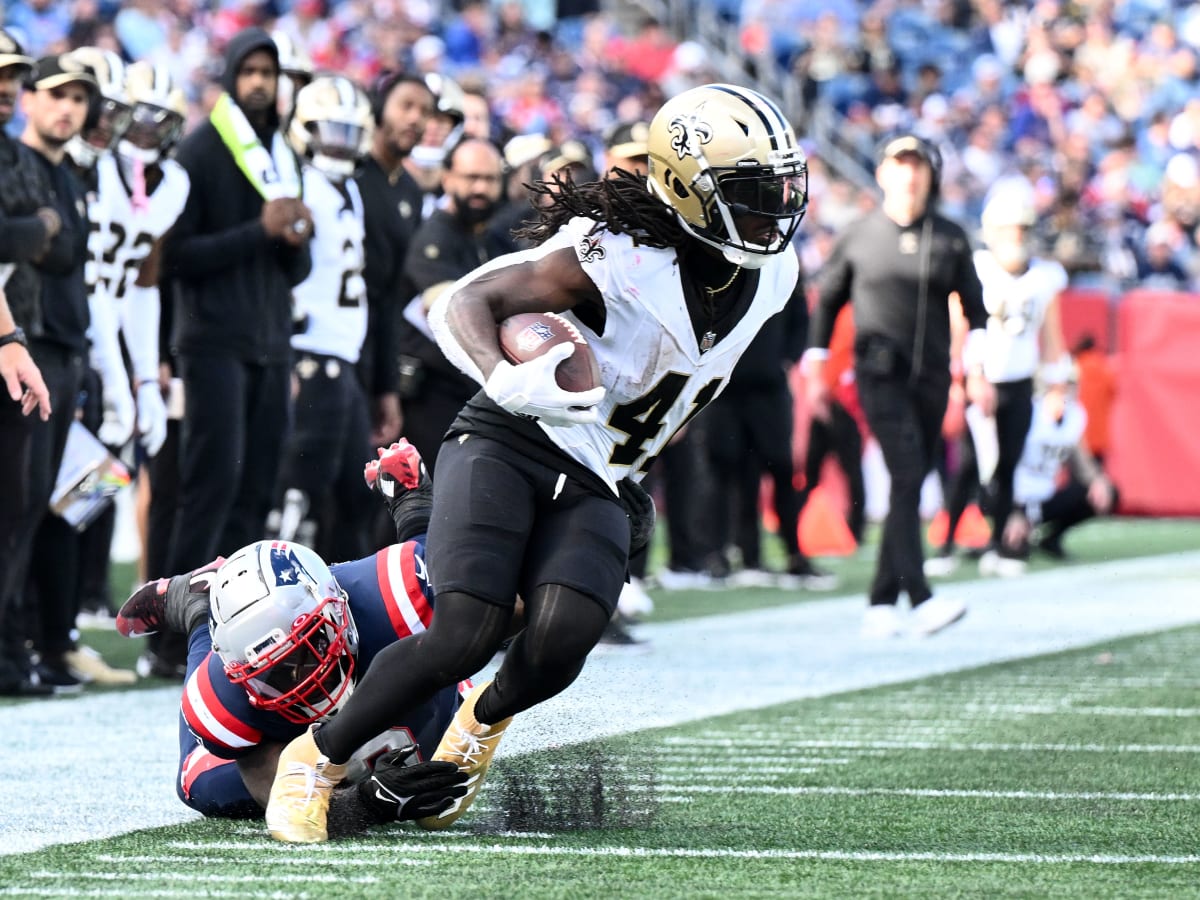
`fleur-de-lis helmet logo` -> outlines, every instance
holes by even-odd
[[[670,145],[677,155],[678,159],[682,160],[686,157],[701,157],[701,145],[709,143],[713,136],[713,130],[710,124],[700,118],[703,108],[703,104],[694,111],[677,116],[669,122],[668,129],[671,135]]]

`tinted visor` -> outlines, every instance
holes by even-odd
[[[334,159],[354,161],[359,157],[365,130],[362,126],[351,123],[332,121],[318,121],[309,123],[308,128],[313,133],[312,151]]]
[[[133,117],[133,108],[122,102],[102,97],[99,101],[99,111],[95,126],[85,131],[84,138],[88,144],[98,149],[111,149],[129,126]]]
[[[175,142],[183,129],[184,121],[181,115],[165,108],[145,103],[137,103],[133,109],[130,123],[123,137],[136,147],[149,150],[161,148]]]
[[[729,171],[717,176],[717,183],[722,197],[734,216],[756,215],[772,218],[786,218],[802,214],[807,204],[807,176],[804,170],[783,175],[771,169],[761,168]]]

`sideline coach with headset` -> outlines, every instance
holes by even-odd
[[[960,619],[966,610],[961,601],[933,596],[924,574],[919,509],[921,485],[930,470],[948,400],[951,377],[951,294],[958,293],[971,331],[964,353],[968,396],[987,411],[994,399],[977,356],[987,315],[968,237],[960,226],[935,211],[941,156],[931,144],[911,134],[888,140],[880,154],[875,176],[884,194],[880,207],[852,224],[840,238],[821,273],[806,362],[809,401],[815,416],[828,416],[828,388],[821,376],[837,312],[852,299],[855,329],[855,371],[861,403],[871,430],[880,444],[891,479],[890,502],[862,631],[865,637],[892,637],[903,630],[896,606],[900,592],[907,592],[913,608],[912,631],[929,635]]]

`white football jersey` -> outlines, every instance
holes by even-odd
[[[983,287],[984,302],[989,314],[984,345],[984,375],[991,383],[1010,382],[1033,377],[1038,367],[1040,356],[1039,335],[1050,302],[1067,286],[1068,276],[1063,266],[1056,261],[1034,258],[1025,272],[1015,276],[1003,269],[989,250],[984,249],[974,252],[975,265]]]
[[[1034,401],[1033,417],[1022,455],[1014,475],[1014,500],[1020,504],[1043,503],[1055,494],[1058,472],[1082,439],[1087,422],[1087,412],[1077,400],[1071,399],[1066,402],[1064,414],[1061,421],[1055,421],[1047,412],[1041,399]]]
[[[357,363],[366,334],[368,310],[364,276],[364,216],[361,196],[353,178],[345,181],[346,196],[325,175],[311,166],[305,166],[303,174],[304,200],[314,219],[314,233],[310,245],[312,260],[311,274],[292,291],[298,312],[307,317],[307,326],[304,333],[292,336],[292,346],[299,350],[338,357],[351,363]]]
[[[491,269],[573,247],[581,266],[600,291],[606,307],[604,334],[599,336],[569,312],[563,314],[579,328],[598,361],[606,396],[598,406],[599,423],[558,427],[540,424],[549,439],[612,486],[624,476],[639,481],[676,431],[723,390],[738,359],[765,322],[789,302],[798,277],[798,259],[790,249],[770,258],[759,271],[758,290],[746,313],[730,333],[702,354],[687,308],[675,250],[636,246],[630,236],[601,230],[590,236],[594,221],[575,217],[541,247],[489,262],[461,280],[460,285]]]
[[[135,210],[131,188],[122,177],[115,153],[104,153],[97,162],[98,191],[88,210],[89,228],[88,261],[85,267],[85,278],[90,290],[104,290],[119,306],[128,288],[135,282],[140,268],[157,240],[173,225],[186,204],[191,182],[185,169],[172,159],[160,162],[163,178],[148,198],[145,208]]]

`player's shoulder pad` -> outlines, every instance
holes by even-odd
[[[258,745],[263,739],[263,732],[249,722],[250,702],[243,688],[230,682],[226,676],[218,656],[210,651],[205,661],[191,673],[185,684],[181,707],[181,712],[189,728],[209,751],[225,758],[233,758]]]

